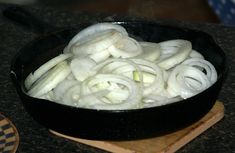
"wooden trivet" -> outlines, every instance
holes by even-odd
[[[103,141],[89,140],[72,137],[62,134],[52,130],[50,130],[50,132],[58,136],[62,137],[81,143],[88,145],[108,151],[115,153],[171,153],[175,152],[209,128],[223,118],[224,114],[224,107],[222,103],[223,102],[216,101],[215,105],[213,107],[208,114],[205,115],[202,119],[195,123],[181,130],[162,136],[158,137],[139,140],[125,141]]]

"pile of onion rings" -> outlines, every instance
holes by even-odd
[[[179,39],[155,43],[157,42],[138,41],[130,37],[124,27],[110,23],[99,23],[88,27],[76,34],[64,49],[63,53],[50,60],[28,75],[25,81],[25,85],[28,95],[34,97],[48,100],[66,105],[91,109],[110,110],[136,109],[164,105],[182,100],[193,96],[203,91],[217,81],[217,73],[213,65],[208,61],[197,51],[192,49],[192,45],[190,41]]]

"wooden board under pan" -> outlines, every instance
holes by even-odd
[[[58,136],[62,137],[81,143],[92,146],[97,148],[116,153],[168,153],[172,153],[176,151],[182,147],[202,133],[223,118],[224,114],[224,107],[222,103],[223,102],[216,101],[215,105],[213,107],[208,114],[205,115],[202,119],[195,123],[181,130],[177,131],[173,133],[158,137],[139,140],[129,141],[99,141],[82,139],[68,136],[65,135],[52,130],[50,130],[50,132]]]

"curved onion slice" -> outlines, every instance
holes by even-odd
[[[68,80],[76,80],[75,75],[74,77],[73,73],[71,73],[65,78]]]
[[[147,72],[153,74],[154,78],[154,81],[146,86],[144,86],[143,95],[147,95],[154,91],[157,92],[161,92],[162,89],[163,91],[164,86],[163,73],[161,69],[155,64],[149,61],[141,59],[111,59],[107,61],[102,63],[95,68],[96,69],[103,69],[102,72],[105,73],[119,74],[125,76],[129,77],[129,78],[133,79],[133,75],[132,72],[135,72],[135,74],[138,74],[138,80],[142,88],[144,82],[143,81],[143,73],[141,72]],[[132,76],[130,77],[128,72],[131,72]],[[125,63],[123,64],[120,63]]]
[[[124,76],[133,79],[133,76],[132,71],[136,71],[137,74],[138,72],[139,80],[139,88],[143,89],[143,76],[142,71],[138,64],[129,59],[124,59],[118,58],[119,59],[114,58],[111,58],[111,59],[104,62],[98,65],[94,68],[98,71],[100,71],[100,73],[107,73],[123,75]]]
[[[128,98],[129,94],[129,92],[126,88],[126,90],[120,89],[113,89],[112,92],[109,93],[105,96],[110,102],[115,103],[120,103]]]
[[[121,67],[125,66],[129,64],[129,65],[133,65],[132,63],[130,64],[127,62],[123,62],[125,61],[113,58],[111,58],[99,64],[95,67],[93,68],[100,71],[103,73],[109,73]],[[127,59],[126,61],[128,61]]]
[[[92,87],[91,90],[94,91],[104,90],[106,89],[110,91],[113,91],[111,92],[110,92],[106,95],[104,96],[105,98],[101,100],[106,100],[106,102],[111,103],[119,103],[124,100],[128,98],[129,93],[127,89],[125,88],[121,88],[117,83],[109,82],[111,83],[105,82],[104,82],[97,84],[98,85]]]
[[[122,39],[123,35],[119,32],[115,30],[106,30],[94,35],[93,35],[88,38],[83,42],[73,44],[71,47],[71,51],[76,55],[88,55],[92,54],[97,53],[106,49],[118,41]]]
[[[120,57],[125,58],[133,57],[138,55],[142,53],[142,48],[138,42],[134,39],[129,37],[125,37],[121,39],[114,44],[109,47],[108,50],[113,57],[118,58]]]
[[[29,74],[25,80],[25,86],[27,90],[30,88],[33,83],[37,80],[45,73],[53,67],[59,63],[67,59],[73,55],[71,54],[61,54],[57,56],[47,62],[41,66],[35,71]]]
[[[94,61],[90,58],[86,57],[84,58],[74,58],[71,62],[70,64],[71,70],[75,77],[78,81],[82,81],[86,79],[86,78],[95,74],[96,72],[91,69],[96,65],[95,61]]]
[[[191,42],[190,42],[186,40],[182,40],[178,39],[179,40],[173,40],[161,42],[159,44],[162,50],[160,58],[161,58],[162,55],[164,57],[158,62],[157,63],[161,68],[166,69],[166,70],[171,68],[177,64],[181,63],[184,60],[188,57],[192,50],[192,47]],[[169,54],[168,55],[168,56],[165,55]]]
[[[93,68],[94,70],[95,71],[99,73],[109,73],[118,74],[122,74],[129,71],[136,70],[138,72],[140,80],[140,87],[142,87],[143,78],[142,73],[140,68],[136,63],[129,59],[113,58],[111,58],[99,64]]]
[[[132,80],[126,77],[120,75],[108,74],[98,74],[90,78],[82,83],[82,88],[81,88],[83,92],[91,92],[91,90],[89,88],[103,82],[112,82],[123,85],[124,86],[129,90],[129,95],[127,99],[119,103],[106,103],[106,102],[90,105],[87,106],[87,102],[83,102],[82,99],[80,99],[79,104],[85,107],[98,109],[113,110],[128,109],[132,109],[137,108],[142,96],[141,95],[141,91],[138,85]]]
[[[147,72],[152,73],[155,77],[154,81],[150,84],[148,84],[148,85],[144,87],[143,95],[145,96],[153,92],[154,91],[155,93],[159,93],[164,89],[164,85],[163,72],[157,65],[149,61],[141,59],[132,59],[136,64],[140,65],[141,70]]]
[[[155,64],[149,61],[141,59],[130,59],[140,68],[141,76],[137,70],[136,72],[136,67],[134,67],[131,65],[123,65],[118,68],[114,69],[116,70],[110,71],[114,74],[120,74],[128,77],[135,80],[136,81],[141,83],[141,85],[143,81],[144,85],[143,90],[143,95],[145,96],[153,92],[159,93],[163,90],[164,86],[163,73],[161,69]],[[131,75],[130,77],[129,73],[127,72],[131,72]],[[152,82],[149,82],[150,81]]]
[[[148,42],[139,42],[143,50],[142,54],[138,55],[135,57],[133,58],[139,58],[151,61],[156,61],[159,57],[161,54],[160,45],[158,43]]]
[[[202,54],[195,50],[192,50],[192,51],[189,56],[189,58],[197,58],[204,59],[204,56]]]
[[[68,88],[64,94],[63,93],[62,100],[63,104],[69,105],[72,106],[77,106],[78,104],[78,103],[80,96],[80,90],[81,86],[80,83],[76,82],[78,83],[74,84]]]
[[[183,99],[180,97],[179,96],[170,98],[168,97],[157,95],[150,94],[152,95],[148,95],[147,97],[144,97],[142,101],[143,101],[144,108],[145,107],[151,107],[160,106],[172,103]]]
[[[29,95],[35,97],[39,97],[46,93],[50,91],[55,87],[69,75],[71,71],[66,61],[64,61],[58,64],[52,69],[43,77],[39,79],[39,80],[34,83],[32,87],[28,92]]]
[[[75,35],[64,50],[64,53],[69,52],[70,52],[70,49],[72,45],[78,42],[83,42],[85,38],[86,40],[87,38],[85,37],[89,37],[96,34],[106,30],[112,30],[112,29],[117,31],[121,33],[123,34],[121,35],[128,36],[128,34],[126,30],[122,26],[113,24],[111,23],[97,23],[99,24],[95,24],[88,27],[79,32],[77,35]]]
[[[55,97],[59,100],[63,98],[65,93],[66,93],[67,90],[76,84],[80,83],[76,80],[70,80],[66,79],[61,82],[53,89]]]
[[[185,99],[194,95],[195,95],[204,90],[210,86],[210,82],[204,73],[197,69],[197,68],[185,65],[179,65],[172,71],[170,75],[167,84],[168,82],[167,91],[169,92],[172,97],[179,96],[179,95],[183,98]]]
[[[53,92],[54,91],[49,91],[49,92],[39,97],[39,98],[48,100],[53,101],[57,101],[57,97],[56,96]]]
[[[110,54],[108,50],[107,49],[102,51],[92,54],[88,56],[95,61],[97,63],[101,62],[109,58]]]
[[[217,79],[217,73],[214,66],[209,62],[203,59],[197,58],[193,58],[185,60],[182,64],[189,65],[197,68],[202,71],[204,70],[206,75],[210,81],[212,85]]]

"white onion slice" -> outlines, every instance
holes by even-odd
[[[202,54],[195,50],[192,50],[192,51],[189,56],[191,58],[197,58],[204,59],[204,56]]]
[[[54,91],[49,91],[49,92],[39,97],[39,98],[48,100],[53,101],[57,102],[55,101],[57,101],[57,97],[56,96],[53,92]]]
[[[129,91],[130,94],[129,95],[127,99],[119,103],[111,103],[111,104],[104,102],[101,104],[96,104],[88,106],[87,105],[87,103],[80,100],[79,105],[81,105],[87,107],[97,109],[113,110],[128,109],[132,109],[137,108],[142,96],[141,95],[141,91],[138,85],[132,80],[126,77],[120,75],[108,74],[98,74],[87,80],[86,79],[85,84],[83,81],[82,87],[82,91],[85,92],[89,91],[91,87],[100,83],[105,82],[112,82],[124,85]]]
[[[90,58],[86,57],[83,58],[74,58],[71,62],[70,64],[71,70],[73,74],[78,81],[82,81],[86,79],[86,78],[95,74],[97,72],[92,70],[92,69],[96,64],[97,63]]]
[[[103,100],[105,99],[104,96],[105,96],[110,92],[107,90],[101,90],[96,92],[92,92],[89,94],[85,94],[87,95],[82,94],[80,100],[79,98],[78,107],[88,108],[92,108],[94,105],[103,104],[110,104],[109,100],[107,103],[107,100]]]
[[[217,73],[215,67],[209,62],[203,59],[197,58],[193,58],[185,60],[182,64],[189,65],[197,68],[202,71],[205,70],[205,73],[208,78],[212,84],[217,80]]]
[[[26,79],[25,80],[25,86],[27,90],[31,87],[31,85],[45,73],[53,67],[59,63],[67,59],[73,55],[71,54],[61,54],[53,58],[41,66],[36,70],[28,75]]]
[[[48,72],[48,74],[41,78],[33,84],[32,88],[28,91],[28,94],[31,96],[35,97],[39,97],[46,93],[50,91],[55,87],[62,81],[70,74],[71,70],[68,65],[66,61],[63,62],[58,64],[53,68],[53,69]]]
[[[73,106],[77,107],[78,105],[79,100],[80,98],[81,84],[77,82],[78,83],[74,84],[68,88],[64,94],[63,94],[61,102],[66,105]]]
[[[170,94],[173,97],[180,96],[185,99],[189,97],[193,96],[206,89],[210,86],[210,82],[204,73],[199,70],[196,68],[190,66],[184,65],[180,65],[173,69],[173,70],[170,75],[167,84],[168,82],[167,90]]]
[[[161,68],[166,69],[166,70],[171,68],[177,64],[181,63],[184,60],[188,57],[192,50],[192,47],[191,42],[190,42],[186,40],[172,40],[168,41],[160,42],[159,44],[161,48],[161,54],[160,59],[162,55],[163,56],[167,56],[163,54],[169,54],[169,56],[165,57],[158,62],[157,63]]]
[[[135,57],[133,58],[138,58],[147,60],[152,61],[156,61],[159,57],[161,54],[160,45],[158,43],[148,42],[139,42],[143,50],[142,54],[138,55]]]
[[[98,84],[97,85],[92,87],[91,90],[96,92],[100,90],[104,90],[106,89],[110,91],[112,91],[107,94],[106,96],[105,94],[105,99],[101,99],[103,100],[106,100],[106,102],[113,103],[119,103],[124,100],[128,98],[129,93],[127,89],[126,88],[124,89],[120,87],[119,86],[117,83],[111,82],[103,82]]]
[[[102,51],[92,54],[88,56],[95,61],[97,63],[99,63],[109,58],[110,54],[108,50],[107,49]]]
[[[115,30],[105,30],[107,31],[103,31],[95,35],[93,35],[88,38],[83,42],[73,44],[71,47],[71,51],[76,55],[88,55],[100,52],[106,49],[118,41],[122,39],[123,35],[119,32]]]
[[[120,57],[125,58],[133,57],[138,55],[142,53],[142,48],[138,42],[134,39],[129,37],[125,37],[121,39],[114,44],[109,47],[108,50],[113,57],[118,58]]]
[[[53,89],[55,97],[59,100],[61,100],[63,98],[66,91],[73,86],[79,83],[77,80],[68,80],[66,79],[61,82]]]
[[[153,92],[154,91],[155,93],[159,93],[164,89],[164,85],[163,72],[157,65],[149,61],[141,59],[132,59],[136,64],[141,65],[140,67],[142,71],[144,71],[152,73],[155,77],[154,81],[150,84],[148,86],[144,87],[143,94],[145,96]],[[148,70],[153,70],[151,71]]]
[[[139,74],[138,80],[141,86],[143,86],[142,84],[144,83],[143,79],[143,75],[142,71],[145,72],[147,72],[153,74],[154,78],[154,81],[146,86],[143,87],[143,95],[147,95],[153,92],[158,92],[160,93],[163,89],[164,88],[163,71],[155,64],[149,61],[141,59],[127,59],[123,61],[124,60],[118,59],[112,59],[112,60],[99,64],[103,66],[102,67],[107,71],[101,71],[104,73],[121,74],[121,75],[126,76],[130,78],[133,79],[133,71],[136,71],[137,74]],[[112,64],[116,62],[113,61],[117,61],[120,66]],[[121,61],[126,62],[128,62],[124,64],[121,64]],[[132,76],[130,77],[130,73],[127,72],[131,72]],[[109,67],[108,68],[104,67],[104,65]],[[97,67],[101,67],[101,66],[97,66]],[[110,65],[107,64],[111,63],[110,64]]]
[[[143,77],[143,83],[145,84],[149,84],[153,83],[155,79],[155,75],[154,74],[142,71]],[[139,72],[133,71],[132,75],[132,79],[138,82],[139,81],[140,81],[138,73]]]
[[[115,103],[120,103],[128,98],[129,94],[129,92],[126,88],[126,90],[120,89],[113,89],[112,92],[109,93],[105,96],[110,102]]]
[[[152,95],[148,95],[148,96],[143,98],[143,104],[144,106],[142,107],[153,107],[160,106],[172,103],[177,101],[182,100],[182,98],[178,96],[170,98],[168,97],[158,95],[150,94]]]
[[[86,37],[89,37],[93,35],[101,32],[107,30],[115,30],[121,33],[123,34],[121,35],[128,36],[128,34],[126,30],[122,26],[113,24],[111,23],[97,23],[99,24],[95,24],[88,27],[82,30],[72,38],[72,39],[64,50],[64,53],[69,52],[70,52],[70,49],[72,45],[78,42],[83,42]]]
[[[134,65],[132,64],[127,63],[129,62],[125,62],[121,59],[122,60],[118,59],[110,58],[109,59],[99,64],[95,67],[93,68],[99,70],[103,73],[110,73],[115,70],[120,68],[121,67],[128,65]],[[127,59],[126,61],[128,61]]]
[[[76,80],[75,75],[74,77],[73,73],[71,73],[65,78],[68,80]]]
[[[121,74],[125,76],[126,76],[126,73],[132,71],[136,70],[138,72],[140,80],[140,88],[144,87],[143,86],[143,77],[142,72],[140,68],[136,63],[129,59],[115,58],[111,58],[99,64],[92,69],[98,73],[106,73]]]
[[[123,65],[118,68],[114,69],[116,70],[110,71],[114,74],[121,74],[135,80],[136,81],[140,81],[141,85],[143,81],[143,83],[147,83],[144,80],[143,72],[150,73],[154,78],[152,82],[147,85],[144,85],[143,90],[143,95],[145,96],[153,92],[153,91],[157,93],[157,92],[159,93],[163,90],[164,86],[163,73],[161,69],[155,64],[149,61],[141,59],[131,59],[139,68],[142,76],[141,77],[138,71],[136,71],[136,67],[126,64],[128,65]],[[132,76],[130,77],[128,72],[131,72]],[[133,76],[133,72],[135,72],[135,78]],[[138,75],[138,80],[136,77],[137,77],[136,74]]]

